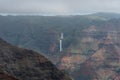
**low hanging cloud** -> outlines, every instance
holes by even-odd
[[[86,13],[103,12],[113,12],[120,13],[120,0],[0,0],[0,13],[19,13],[19,14],[23,13],[34,14],[32,13],[41,14],[76,14],[80,13],[82,14]]]

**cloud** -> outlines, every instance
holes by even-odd
[[[85,13],[102,12],[113,12],[120,13],[120,0],[0,0],[0,13],[28,13],[32,14],[32,13],[49,14],[70,14]]]

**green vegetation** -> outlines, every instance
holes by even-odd
[[[99,67],[105,68],[112,67],[109,65],[106,65],[107,62],[102,65],[96,64],[98,62],[94,61],[96,62],[93,61],[100,59],[95,57],[99,55],[101,62],[104,58],[106,56],[111,57],[113,57],[113,53],[115,54],[116,53],[116,55],[118,50],[119,52],[119,47],[117,51],[113,52],[111,50],[115,49],[112,47],[109,48],[109,46],[113,46],[111,44],[110,36],[108,36],[108,32],[110,32],[115,31],[120,33],[120,19],[119,15],[115,16],[114,14],[110,14],[108,15],[99,13],[99,14],[88,15],[82,16],[76,15],[78,16],[63,16],[65,17],[59,16],[0,16],[0,37],[1,37],[5,40],[15,45],[25,48],[31,49],[42,53],[54,62],[54,64],[59,65],[61,64],[60,61],[62,58],[66,57],[65,60],[66,60],[70,58],[74,55],[80,55],[76,58],[73,62],[73,63],[77,64],[77,65],[73,71],[77,75],[74,75],[76,79],[77,80],[90,80],[95,77],[91,74],[97,74],[92,70],[93,66],[85,65],[81,68],[81,66],[86,60],[81,61],[81,58],[86,58],[92,57],[92,55],[96,53],[90,63],[95,63],[94,66],[99,65]],[[60,36],[61,32],[64,33],[63,46],[63,52],[59,52],[59,44]],[[103,57],[102,48],[107,48],[111,51],[105,53],[107,54]],[[113,67],[116,67],[114,63],[118,60],[117,59],[113,61],[113,58],[105,58],[109,61],[111,60],[114,62],[112,63]],[[118,46],[119,46],[120,41],[115,42],[114,40],[111,42]],[[86,74],[88,74],[87,76],[84,72],[85,69],[86,71],[86,72],[91,72]],[[53,78],[57,79],[57,75],[55,78],[53,75]],[[26,75],[30,76],[30,73]],[[118,68],[116,71],[119,72]],[[112,35],[113,39],[114,35]],[[74,69],[74,67],[71,68]]]

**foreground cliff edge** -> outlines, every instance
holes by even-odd
[[[38,53],[31,50],[28,50],[20,48],[13,46],[10,44],[9,44],[1,39],[0,40],[0,72],[2,72],[6,74],[6,75],[8,74],[15,77],[16,78],[20,80],[73,80],[66,74],[65,74],[59,70],[47,59],[43,56]],[[5,80],[4,78],[3,80]],[[11,78],[10,80],[12,80]]]
[[[2,72],[0,72],[0,80],[19,80],[14,77],[10,75],[6,74]]]

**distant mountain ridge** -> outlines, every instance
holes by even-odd
[[[120,14],[118,13],[108,13],[110,12],[106,13],[104,12],[101,12],[92,14],[88,15],[85,15],[92,18],[95,18],[99,19],[100,18],[105,20],[106,18],[106,20],[115,19],[119,19],[120,18]]]

